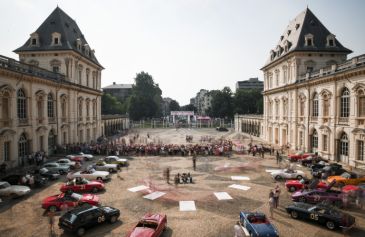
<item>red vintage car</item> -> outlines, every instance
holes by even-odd
[[[296,162],[296,161],[304,159],[310,156],[314,157],[317,156],[313,153],[309,153],[297,152],[299,153],[288,155],[288,157],[289,161]]]
[[[138,223],[134,228],[127,236],[128,237],[159,237],[166,228],[167,226],[167,216],[164,214],[146,214]]]
[[[66,158],[72,160],[70,161],[78,162],[82,163],[84,161],[84,157],[81,155],[67,155]]]
[[[307,185],[307,186],[311,184],[311,180],[305,180],[303,184],[300,180],[287,180],[285,183],[285,187],[286,187],[288,191],[293,192],[304,188],[305,185]],[[318,182],[318,183],[315,188],[325,189],[329,186],[324,182]]]
[[[94,206],[99,205],[99,198],[97,195],[91,194],[83,194],[83,195],[75,193],[70,194],[60,193],[62,194],[55,195],[45,198],[42,202],[42,208],[53,212],[60,210],[61,210],[61,206],[66,204],[68,208],[77,206],[86,203]]]
[[[95,181],[88,181],[87,179],[83,178],[76,178],[66,183],[61,186],[60,191],[64,193],[69,192],[93,192],[95,193],[102,190],[105,190],[105,186],[103,182],[99,180]]]

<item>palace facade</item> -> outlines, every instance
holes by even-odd
[[[43,151],[50,155],[54,152],[55,146],[72,143],[88,143],[97,140],[101,135],[101,72],[103,68],[96,58],[94,52],[90,47],[75,21],[58,7],[57,7],[23,45],[14,51],[19,55],[19,61],[0,55],[0,163],[4,162],[11,167],[24,164],[28,154],[39,151]]]
[[[261,128],[260,137],[273,144],[280,146],[287,145],[293,150],[299,150],[307,152],[317,152],[323,157],[334,161],[338,161],[351,166],[364,166],[365,118],[365,54],[347,60],[347,55],[353,52],[344,47],[338,40],[319,20],[308,8],[293,19],[281,36],[275,48],[270,51],[269,59],[261,70],[264,74],[264,113]],[[237,123],[245,122],[241,118]],[[237,128],[242,128],[241,124]]]

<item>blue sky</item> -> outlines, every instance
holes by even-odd
[[[12,51],[23,44],[54,9],[58,5],[77,22],[91,47],[95,49],[97,58],[105,68],[102,75],[102,87],[114,83],[133,83],[136,73],[143,71],[150,73],[163,91],[163,96],[173,98],[183,105],[201,89],[221,89],[227,85],[234,91],[236,81],[255,77],[264,78],[260,69],[267,59],[270,49],[274,48],[289,21],[308,6],[321,21],[337,38],[344,46],[354,51],[350,57],[365,53],[365,33],[364,29],[365,17],[365,0],[315,0],[311,1],[297,0],[253,0],[249,1],[237,0],[107,0],[14,0],[10,1],[0,0],[1,9],[0,24],[2,31],[0,41],[0,55],[18,58]]]

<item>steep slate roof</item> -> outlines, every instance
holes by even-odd
[[[104,89],[132,89],[133,84],[114,84],[101,88]]]
[[[311,9],[307,8],[302,12],[295,18],[291,21],[280,38],[279,42],[273,50],[276,54],[275,58],[271,61],[271,54],[264,67],[276,61],[286,55],[290,53],[296,51],[307,52],[323,52],[344,53],[348,54],[353,52],[346,48],[335,38],[335,46],[331,47],[326,46],[327,42],[327,36],[331,35],[331,33],[310,10]],[[313,34],[313,46],[305,46],[305,36],[309,34]],[[289,44],[289,48],[287,52],[284,52],[286,40]],[[277,55],[278,46],[280,46],[282,50],[282,54]]]
[[[78,26],[76,22],[61,9],[57,6],[56,8],[39,27],[35,32],[39,35],[39,47],[35,46],[30,46],[30,38],[26,41],[24,45],[14,50],[15,53],[22,52],[41,51],[72,50],[78,53],[96,64],[101,67],[102,67],[96,58],[92,50],[89,50],[89,55],[86,55],[83,46],[81,51],[77,49],[76,39],[81,39],[81,46],[88,44],[84,36]],[[61,45],[51,45],[52,41],[52,33],[57,32],[61,34]]]

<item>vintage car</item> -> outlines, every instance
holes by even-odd
[[[261,236],[274,237],[278,237],[279,235],[277,229],[270,222],[267,218],[264,213],[252,212],[242,212],[244,211],[240,212],[240,221],[241,223],[246,229],[249,233],[250,236],[257,237]]]
[[[321,164],[325,164],[329,161],[318,156],[307,156],[309,157],[300,160],[301,165],[308,167],[309,167],[316,164],[320,163]]]
[[[341,187],[345,186],[346,185],[357,185],[361,183],[365,183],[365,176],[360,176],[354,173],[344,172],[346,173],[343,173],[339,176],[331,176],[327,178],[327,182],[331,182],[335,180],[336,184],[336,186]]]
[[[89,170],[79,171],[69,175],[71,179],[78,177],[84,178],[90,180],[109,180],[110,178],[110,173],[106,171],[97,171],[94,169],[87,169]]]
[[[127,237],[159,237],[166,228],[167,226],[167,216],[164,214],[147,214],[142,217],[142,218],[133,229],[130,233],[127,234]]]
[[[75,178],[75,179],[66,183],[61,186],[60,191],[65,193],[66,192],[91,192],[95,193],[99,191],[105,190],[105,186],[103,182],[102,184],[102,181],[90,181],[84,178]]]
[[[323,204],[313,205],[305,203],[294,203],[285,208],[292,218],[297,219],[311,220],[326,226],[328,229],[333,230],[337,228],[344,228],[349,229],[355,225],[355,218],[350,215],[345,213],[330,205],[321,205]]]
[[[288,180],[285,182],[285,186],[289,192],[294,192],[298,190],[303,189],[306,187],[311,188],[311,183],[313,186],[313,182],[315,182],[317,183],[315,185],[314,183],[314,188],[318,188],[325,189],[329,186],[324,182],[317,182],[315,181],[317,180],[311,180],[305,179],[303,183],[302,180]]]
[[[304,190],[300,190],[292,194],[292,201],[296,202],[300,202],[309,203],[315,204],[323,202],[327,203],[332,204],[338,207],[342,207],[343,205],[343,196],[342,192],[338,191],[330,190],[330,189],[333,184],[330,184],[327,189]]]
[[[25,175],[19,174],[11,174],[1,179],[1,181],[5,181],[12,185],[24,185],[30,187],[29,180],[32,175],[34,182],[33,188],[34,187],[43,187],[48,181],[48,179],[44,177],[37,175],[29,174]],[[25,183],[22,182],[24,182],[23,180],[25,177]]]
[[[72,161],[82,163],[84,162],[84,158],[83,156],[74,154],[75,155],[68,155],[67,154],[66,159],[68,159]]]
[[[31,189],[29,187],[20,185],[10,185],[8,182],[4,181],[0,181],[0,196],[10,196],[8,197],[14,198],[26,195],[26,194],[30,193]]]
[[[115,164],[109,164],[104,161],[99,161],[97,162],[92,166],[95,170],[100,171],[107,171],[111,173],[113,172],[117,172],[119,168],[119,165]]]
[[[66,204],[68,208],[72,208],[86,203],[92,205],[99,205],[99,198],[97,195],[91,194],[83,194],[83,195],[75,193],[63,193],[55,195],[45,198],[42,202],[42,208],[49,211],[54,212],[58,211],[62,209],[61,206]]]
[[[130,165],[129,164],[128,160],[124,158],[120,158],[117,156],[108,156],[103,159],[106,163],[111,164],[116,164],[122,167],[126,167]]]
[[[60,176],[59,172],[57,171],[51,171],[44,167],[43,168],[34,170],[33,172],[34,174],[38,174],[43,177],[48,178],[50,180],[55,180],[59,178]]]
[[[114,223],[119,219],[120,213],[119,209],[107,206],[100,206],[102,207],[95,206],[85,205],[73,209],[67,212],[59,218],[59,227],[64,230],[72,232],[79,236],[85,235],[86,229],[96,226],[105,222]]]
[[[219,131],[224,131],[225,132],[229,130],[225,127],[216,127],[216,130]]]
[[[297,152],[296,154],[292,154],[288,155],[288,160],[294,162],[304,159],[308,157],[316,157],[317,155],[313,153],[309,153]]]
[[[322,178],[335,175],[340,175],[345,172],[347,172],[346,170],[342,168],[342,165],[335,163],[330,163],[332,164],[325,165],[321,168],[318,168],[316,169],[317,166],[312,166],[312,170],[311,172],[313,176],[318,178]]]
[[[277,171],[271,172],[271,176],[276,180],[289,179],[299,179],[299,180],[306,176],[304,172],[300,170],[286,169],[282,169]]]
[[[70,170],[70,166],[68,165],[63,165],[62,163],[62,165],[55,162],[49,162],[51,163],[47,163],[43,165],[43,168],[46,168],[51,171],[58,171],[61,175],[63,174],[67,174]]]
[[[90,154],[84,154],[83,152],[79,152],[78,155],[84,158],[84,160],[88,161],[93,160],[94,156]]]
[[[59,159],[59,160],[55,162],[62,165],[66,165],[70,166],[71,169],[74,169],[76,164],[76,162],[74,161],[70,161],[72,160],[65,158],[61,158],[63,159]]]

